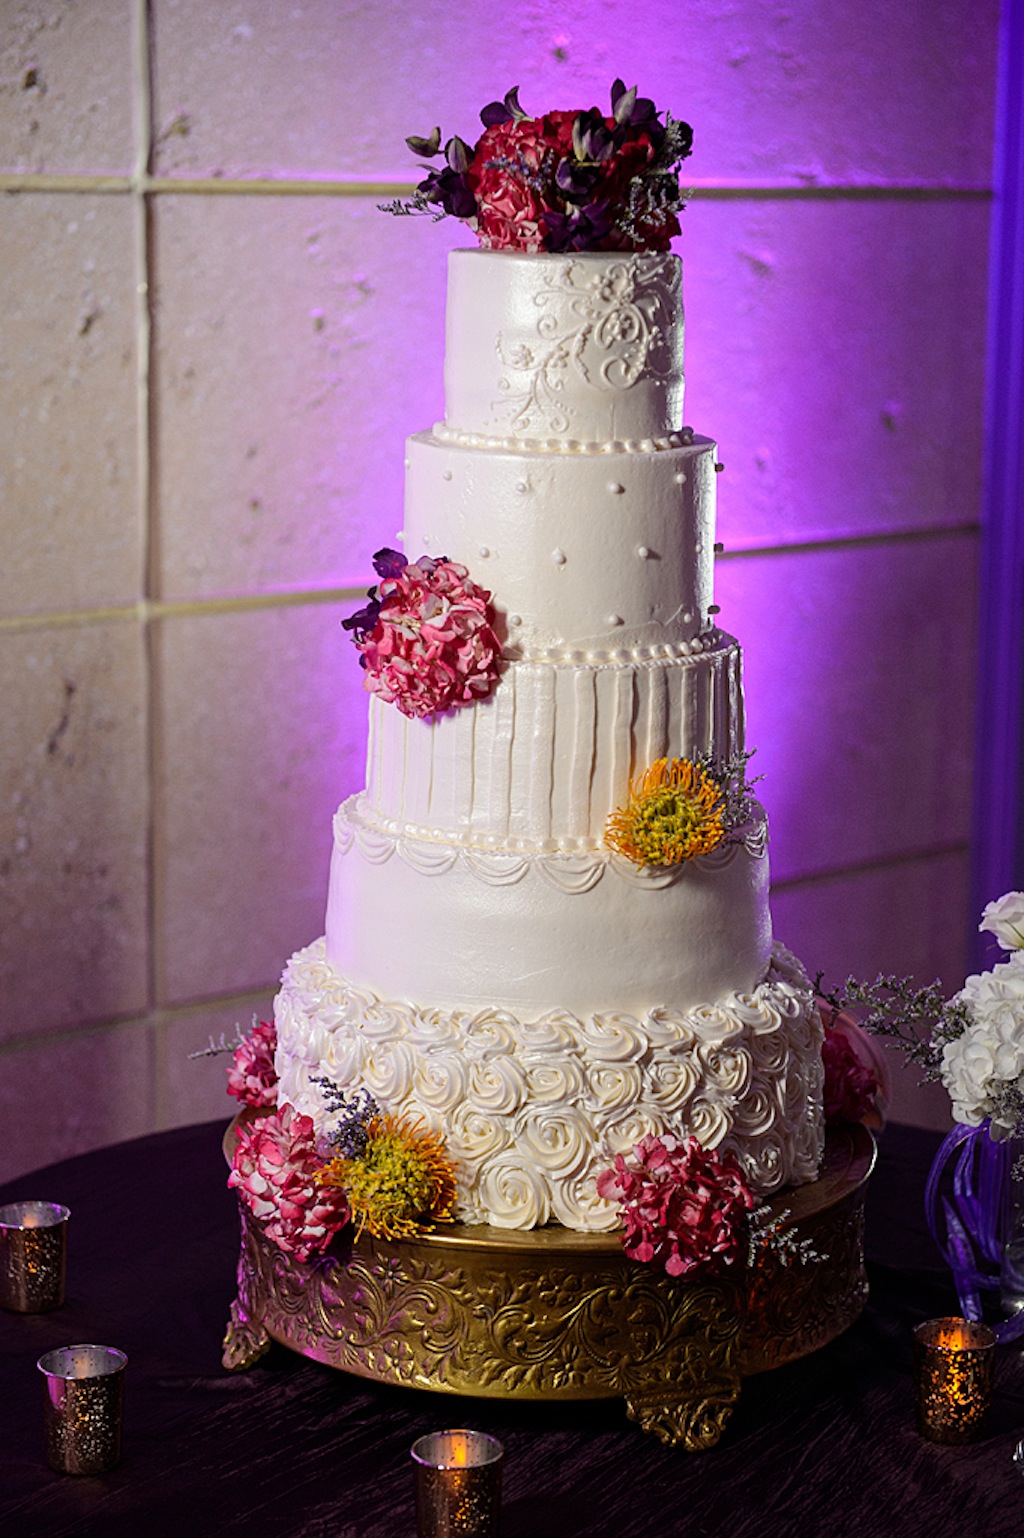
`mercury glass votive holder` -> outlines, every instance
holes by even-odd
[[[995,1333],[985,1324],[956,1317],[946,1317],[925,1322],[914,1328],[914,1368],[918,1432],[927,1440],[947,1444],[965,1444],[979,1436],[990,1403],[994,1373]]]
[[[418,1439],[412,1446],[411,1455],[414,1463],[418,1538],[496,1538],[499,1523],[503,1446],[496,1438],[476,1431],[457,1429],[429,1434]]]
[[[114,1348],[95,1344],[79,1344],[53,1350],[42,1356],[36,1364],[45,1378],[44,1420],[47,1463],[57,1472],[94,1476],[111,1470],[120,1458],[126,1354]]]
[[[55,1309],[63,1305],[65,1290],[67,1225],[70,1214],[66,1207],[46,1201],[26,1200],[0,1206],[0,1308],[25,1313],[40,1313]]]

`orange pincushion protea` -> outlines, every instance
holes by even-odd
[[[335,1157],[320,1172],[320,1184],[344,1190],[353,1219],[376,1237],[388,1239],[411,1236],[429,1229],[434,1223],[451,1221],[456,1193],[455,1167],[445,1152],[440,1136],[410,1117],[387,1114],[373,1118],[368,1125],[366,1148],[358,1158]]]
[[[689,760],[660,758],[631,784],[629,801],[608,817],[604,843],[639,866],[673,866],[710,852],[726,837],[726,800],[721,786],[706,770]]]

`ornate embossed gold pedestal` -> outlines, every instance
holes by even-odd
[[[243,1205],[237,1296],[225,1339],[224,1365],[234,1370],[252,1366],[274,1339],[312,1359],[381,1382],[462,1395],[544,1400],[624,1398],[628,1415],[669,1444],[704,1450],[718,1441],[740,1391],[741,1379],[811,1352],[837,1336],[858,1317],[868,1297],[863,1255],[863,1202],[876,1151],[870,1133],[855,1125],[829,1134],[822,1174],[815,1183],[774,1196],[770,1205],[811,1242],[821,1261],[784,1268],[770,1251],[753,1270],[737,1268],[721,1277],[674,1280],[626,1257],[617,1234],[579,1234],[556,1227],[523,1233],[451,1224],[423,1237],[389,1242],[363,1235],[355,1244],[340,1234],[327,1257],[299,1263],[268,1241]]]

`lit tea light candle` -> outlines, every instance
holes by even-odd
[[[64,1301],[66,1266],[66,1240],[69,1209],[56,1203],[28,1200],[0,1206],[0,1307],[22,1313],[41,1313],[60,1307]]]
[[[498,1440],[484,1433],[459,1429],[430,1434],[416,1440],[411,1450],[415,1471],[418,1538],[497,1538],[500,1505],[503,1446]]]
[[[918,1431],[928,1440],[949,1444],[959,1444],[971,1441],[979,1434],[990,1403],[994,1369],[995,1334],[983,1323],[948,1317],[929,1321],[914,1329],[914,1365]]]

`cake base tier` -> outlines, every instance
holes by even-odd
[[[382,1383],[468,1396],[547,1400],[625,1399],[628,1416],[669,1444],[700,1451],[718,1443],[744,1379],[816,1350],[843,1332],[861,1314],[868,1292],[863,1249],[863,1204],[876,1153],[871,1133],[857,1125],[830,1132],[818,1181],[773,1197],[767,1205],[814,1248],[816,1260],[786,1267],[768,1250],[755,1265],[716,1276],[673,1279],[627,1258],[616,1234],[581,1234],[554,1227],[523,1233],[453,1224],[421,1237],[393,1241],[339,1236],[328,1255],[304,1264],[277,1249],[243,1205],[238,1290],[225,1340],[224,1366],[238,1370],[253,1365],[274,1340],[313,1360]],[[234,1122],[225,1137],[226,1154],[234,1144]]]

